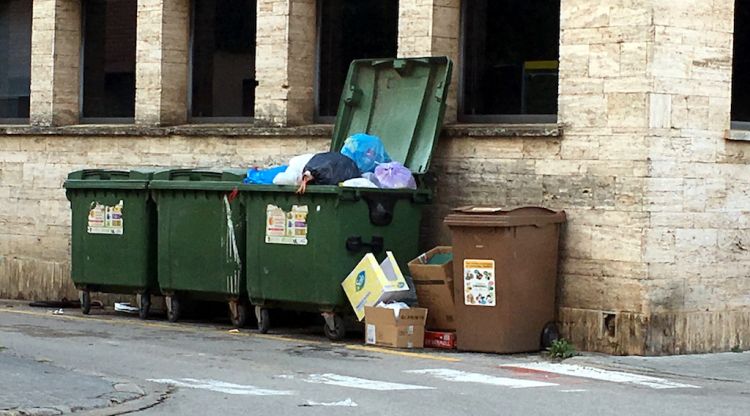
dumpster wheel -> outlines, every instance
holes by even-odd
[[[90,313],[91,305],[91,301],[90,292],[87,290],[83,290],[81,291],[80,292],[80,296],[81,310],[84,315],[88,315]]]
[[[139,318],[143,320],[147,320],[150,312],[151,302],[151,298],[149,293],[138,293],[136,297],[137,302],[139,309]]]
[[[180,315],[180,301],[176,295],[169,295],[165,297],[165,301],[167,308],[167,317],[170,322],[175,322],[179,319]]]
[[[237,328],[241,328],[245,326],[247,319],[247,308],[246,303],[235,300],[230,300],[229,303],[229,312],[230,320],[233,326]]]
[[[323,318],[324,316],[326,322],[323,329],[326,337],[333,341],[337,341],[342,340],[345,336],[346,332],[345,323],[343,318],[337,314],[329,313],[323,313]]]
[[[269,312],[268,308],[263,308],[259,306],[256,306],[255,311],[258,324],[258,330],[263,334],[267,333],[270,327]]]

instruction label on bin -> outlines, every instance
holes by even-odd
[[[464,301],[465,305],[478,306],[496,306],[495,262],[494,260],[486,260],[464,259]]]
[[[88,216],[87,233],[92,234],[123,235],[123,218],[122,214],[123,208],[123,202],[121,199],[118,204],[111,206],[101,204],[92,201]]]
[[[265,242],[271,244],[307,245],[307,221],[308,207],[293,205],[291,211],[287,212],[277,206],[268,204],[267,207],[267,214]]]

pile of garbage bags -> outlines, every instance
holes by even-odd
[[[392,160],[379,137],[362,133],[358,133],[347,138],[340,152],[329,152],[299,155],[292,158],[287,165],[261,169],[253,168],[248,170],[244,183],[257,184],[296,185],[299,193],[304,193],[307,185],[337,185],[348,187],[391,189],[416,189],[417,185],[412,172],[401,163]]]

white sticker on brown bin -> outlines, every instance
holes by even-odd
[[[463,271],[464,289],[464,301],[465,305],[495,307],[496,303],[495,264],[495,260],[465,259]]]

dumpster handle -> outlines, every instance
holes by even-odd
[[[346,201],[355,202],[359,200],[361,196],[361,194],[360,190],[356,189],[354,189],[340,188],[340,195],[339,199],[343,201]]]
[[[370,243],[365,243],[361,236],[352,236],[346,239],[346,249],[351,252],[356,252],[361,251],[364,247],[368,247],[372,253],[379,253],[383,251],[384,245],[384,238],[379,236],[373,236]]]

